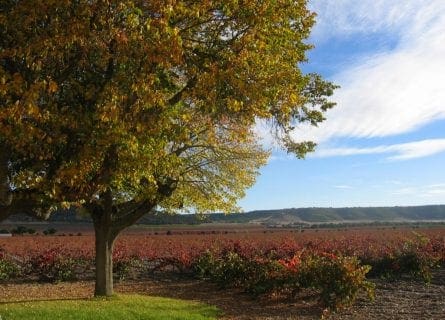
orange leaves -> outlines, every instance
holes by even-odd
[[[116,36],[116,41],[117,39],[118,43],[127,44],[129,40],[125,32],[123,31],[119,31],[121,32],[118,32]]]
[[[58,86],[57,83],[51,80],[50,80],[48,84],[48,93],[50,93],[50,94],[54,93],[58,90]]]
[[[292,272],[297,272],[298,270],[299,265],[301,264],[301,253],[303,252],[300,252],[296,254],[290,259],[279,259],[278,262],[280,264],[286,268],[288,270]]]

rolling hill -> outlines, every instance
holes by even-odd
[[[251,212],[226,214],[218,213],[199,215],[170,215],[159,212],[148,214],[139,220],[139,224],[189,224],[212,223],[245,223],[269,225],[294,225],[305,224],[371,222],[398,222],[433,221],[445,221],[445,205],[431,205],[427,206],[416,206],[406,207],[402,206],[392,207],[361,207],[339,208],[297,208],[270,210],[250,211]],[[78,223],[87,223],[91,220],[86,216],[79,215],[73,210],[62,212],[57,212],[50,218],[50,222]],[[14,223],[19,222],[32,222],[31,218],[24,216],[18,215],[10,218],[10,222]]]
[[[429,205],[431,206],[395,207],[362,207],[340,208],[297,208],[274,210],[269,210],[253,211],[240,214],[225,215],[223,214],[215,214],[209,215],[212,222],[254,223],[271,224],[326,223],[335,222],[339,223],[344,222],[393,222],[416,221],[445,221],[445,205]]]

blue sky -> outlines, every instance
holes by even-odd
[[[259,126],[258,131],[267,146],[271,146],[273,153],[267,166],[263,167],[256,183],[238,204],[246,211],[262,209],[309,207],[378,206],[445,204],[445,0],[360,0],[312,0],[309,5],[318,14],[317,23],[309,40],[316,47],[308,54],[309,62],[301,67],[306,72],[317,72],[340,86],[333,99],[338,105],[327,113],[327,120],[316,128],[303,125],[298,126],[293,133],[294,140],[312,140],[318,143],[317,151],[301,161],[272,146],[267,130]]]

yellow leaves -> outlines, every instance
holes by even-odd
[[[234,112],[238,112],[242,110],[244,103],[241,101],[240,101],[233,99],[229,98],[227,104],[228,109]]]
[[[140,23],[139,16],[135,14],[129,14],[127,17],[127,24],[132,28],[136,28]]]
[[[60,207],[65,210],[69,209],[71,207],[71,203],[67,201],[63,201],[60,203]]]
[[[115,99],[115,97],[114,97],[104,105],[101,109],[101,111],[99,115],[99,119],[103,122],[106,123],[114,122],[115,123],[119,123],[120,110],[117,104],[118,103]]]
[[[189,122],[192,118],[192,115],[188,113],[183,114],[181,115],[181,119],[185,122]]]
[[[298,95],[294,92],[292,92],[289,96],[289,102],[294,105],[299,105],[301,101],[301,99],[299,95]]]
[[[27,115],[36,118],[40,116],[40,109],[35,104],[31,103],[29,103],[27,109]]]
[[[123,1],[110,7],[107,2],[83,1],[75,4],[71,1],[34,2],[32,6],[25,3],[2,15],[3,22],[8,31],[10,47],[2,51],[2,57],[16,62],[22,71],[13,73],[0,68],[0,100],[6,101],[0,111],[0,121],[9,125],[0,127],[0,139],[10,142],[19,159],[23,155],[34,164],[33,170],[40,170],[54,166],[55,174],[45,188],[56,199],[65,201],[68,196],[87,202],[111,185],[117,199],[136,197],[157,199],[156,186],[160,179],[176,179],[180,183],[171,201],[171,207],[181,203],[202,210],[228,210],[236,205],[236,201],[254,181],[258,168],[266,162],[266,155],[256,143],[251,129],[257,118],[269,119],[283,127],[289,126],[293,116],[308,100],[304,98],[305,81],[298,67],[309,47],[301,40],[307,37],[312,21],[304,0],[260,1],[256,0],[198,1]],[[118,150],[111,178],[104,182],[104,151],[111,145],[116,145]]]

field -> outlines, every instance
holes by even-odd
[[[147,227],[131,228],[117,240],[114,254],[117,291],[157,294],[172,297],[198,300],[219,306],[228,318],[243,319],[267,317],[271,319],[287,319],[297,315],[299,320],[316,318],[328,310],[339,310],[332,318],[359,319],[361,315],[377,319],[411,319],[418,310],[417,318],[440,319],[445,311],[444,298],[445,228],[419,228],[405,227],[328,229],[324,230],[294,230],[234,227],[209,225],[205,227]],[[93,286],[94,237],[90,229],[84,228],[81,233],[61,225],[53,236],[29,235],[0,238],[0,278],[3,284],[0,300],[26,300],[48,296],[52,298],[51,291],[57,292],[56,297],[91,297]],[[367,296],[375,288],[375,301],[369,300]],[[24,292],[35,293],[18,298]]]

